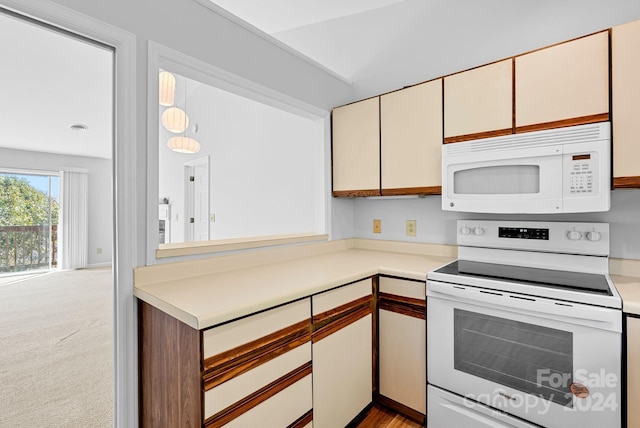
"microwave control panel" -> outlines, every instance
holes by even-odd
[[[565,155],[568,161],[569,169],[565,170],[568,175],[568,185],[567,194],[575,196],[580,196],[584,194],[592,194],[598,191],[596,184],[596,174],[598,163],[595,155],[591,153],[575,154]]]

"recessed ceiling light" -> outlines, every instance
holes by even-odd
[[[89,129],[87,125],[81,124],[73,124],[69,125],[69,127],[71,130],[80,132],[81,131],[86,131]]]

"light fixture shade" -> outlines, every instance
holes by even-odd
[[[200,152],[200,143],[196,140],[192,138],[181,136],[175,136],[177,137],[172,137],[168,140],[167,145],[170,149],[176,152],[181,153],[192,154]]]
[[[165,71],[161,71],[159,74],[159,104],[163,106],[172,106],[174,103],[176,80],[175,77],[172,73]]]
[[[168,130],[173,133],[180,133],[184,132],[187,128],[189,124],[189,120],[188,116],[185,111],[179,108],[175,107],[170,107],[163,112],[161,119],[163,126]]]

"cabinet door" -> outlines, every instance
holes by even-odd
[[[407,415],[422,420],[426,412],[426,325],[425,282],[404,280],[394,278],[380,277],[378,302],[379,306],[379,391],[382,401],[401,412],[404,406],[414,411]]]
[[[637,404],[640,403],[640,318],[626,316],[626,323],[627,351],[627,416],[628,418],[627,427],[640,427],[640,409]]]
[[[444,78],[444,139],[445,143],[511,134],[513,130],[513,59],[509,59],[452,75]]]
[[[440,194],[441,190],[442,101],[442,78],[384,95],[380,98],[381,120],[381,151],[382,195],[421,194]]]
[[[609,120],[609,32],[606,31],[516,57],[515,62],[516,132],[520,132],[604,121]]]
[[[333,109],[332,117],[332,156],[333,192],[334,196],[374,196],[380,194],[380,154],[379,97],[376,97]]]
[[[640,112],[638,108],[640,101],[640,59],[640,20],[612,28],[612,104],[613,148],[613,165],[614,187],[640,187],[640,165],[637,161],[640,157]]]
[[[372,314],[371,310],[372,288],[371,280],[369,279],[312,297],[314,328],[312,349],[313,357],[313,428],[327,428],[344,427],[372,402]]]

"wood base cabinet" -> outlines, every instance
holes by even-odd
[[[377,401],[402,413],[419,422],[424,422],[426,411],[426,325],[425,282],[407,280],[381,276],[379,280],[378,307],[379,384]]]
[[[314,330],[313,337],[313,389],[314,405],[313,428],[329,428],[344,427],[355,418],[372,402],[372,367],[373,363],[372,342],[372,280],[369,279],[312,296]]]
[[[313,421],[312,400],[311,326],[310,302],[308,298],[202,331],[196,330],[144,302],[139,302],[140,406],[140,427],[240,427],[255,426],[279,428],[284,427],[303,428]]]

